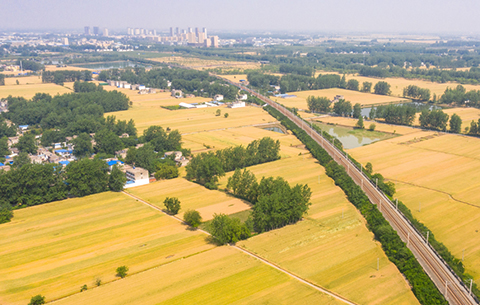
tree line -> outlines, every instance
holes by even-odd
[[[316,159],[326,168],[326,172],[345,193],[348,199],[362,214],[367,222],[369,230],[373,232],[375,237],[380,243],[389,260],[393,262],[406,278],[412,287],[413,292],[421,304],[447,304],[445,299],[425,272],[414,256],[383,216],[376,206],[371,203],[366,195],[357,184],[354,183],[343,167],[337,164],[323,148],[310,137],[307,133],[296,126],[293,122],[276,110],[269,106],[266,106],[267,111],[279,120],[301,140]]]
[[[186,168],[187,173],[186,178],[189,180],[194,180],[198,183],[203,185],[210,189],[217,189],[218,178],[224,175],[225,172],[231,171],[236,169],[272,161],[279,159],[280,142],[267,137],[261,139],[253,141],[245,147],[239,146],[226,148],[222,150],[218,150],[214,153],[212,152],[199,154],[192,158]]]
[[[63,86],[65,82],[88,81],[92,81],[92,72],[88,70],[79,71],[69,70],[64,70],[60,71],[42,71],[42,83],[54,83]]]
[[[149,87],[169,90],[170,89],[182,90],[184,93],[193,94],[196,96],[209,97],[213,98],[217,94],[223,95],[226,100],[234,100],[238,92],[237,88],[209,74],[208,72],[170,67],[164,66],[147,71],[142,67],[104,70],[99,73],[98,79],[103,81],[112,80],[117,80],[126,81],[132,84],[141,84]],[[170,87],[168,82],[171,82]]]

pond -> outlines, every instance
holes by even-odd
[[[351,149],[356,148],[361,146],[394,137],[396,135],[384,133],[376,131],[370,131],[363,129],[355,129],[348,127],[331,125],[320,123],[316,123],[323,131],[337,138],[342,144],[345,149]]]
[[[72,65],[80,68],[84,68],[96,70],[103,70],[112,69],[114,68],[119,69],[129,67],[133,67],[137,66],[144,67],[144,65],[129,61],[123,61],[119,62],[110,62],[94,63],[76,64]]]
[[[421,112],[422,107],[424,107],[430,110],[442,109],[443,108],[437,105],[433,105],[425,103],[417,102],[407,102],[409,103],[404,103],[394,104],[399,106],[402,105],[408,105],[413,106],[420,110]],[[361,115],[365,117],[369,117],[370,112],[372,108],[373,107],[368,107],[366,108],[362,108],[361,113]]]
[[[280,127],[267,127],[262,129],[267,130],[280,133],[282,134],[286,134],[285,133]]]

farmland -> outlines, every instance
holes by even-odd
[[[43,83],[37,83],[33,84],[13,85],[0,86],[0,98],[5,98],[10,95],[15,96],[21,96],[27,99],[31,98],[37,93],[46,93],[52,95],[68,93],[72,92],[72,91],[62,86],[51,83],[41,84]]]
[[[153,125],[160,125],[166,128],[177,129],[182,133],[194,132],[227,128],[272,122],[275,120],[259,107],[249,107],[232,109],[224,107],[172,110],[163,109],[156,102],[141,102],[139,106],[135,102],[130,110],[108,113],[108,115],[113,115],[122,120],[128,120],[133,119],[139,132]],[[216,116],[217,109],[221,110],[222,116]],[[223,113],[229,113],[228,118],[224,118]],[[182,99],[182,102],[189,102],[188,99]],[[159,103],[166,103],[165,99]],[[200,100],[196,98],[191,102]],[[175,102],[179,103],[178,98]]]
[[[190,57],[170,56],[172,57],[150,58],[150,60],[165,63],[171,63],[199,70],[212,69],[216,68],[229,69],[256,69],[260,68],[260,64],[255,62],[243,62],[237,61],[219,60],[203,59]]]
[[[390,88],[392,96],[402,97],[404,88],[410,85],[414,85],[423,88],[427,88],[431,90],[432,98],[435,93],[438,99],[442,95],[447,87],[453,88],[459,85],[459,83],[450,82],[442,83],[430,82],[430,81],[415,79],[395,78],[391,77],[385,78],[378,78],[359,76],[360,75],[346,74],[346,80],[352,79],[356,79],[361,86],[363,82],[372,82],[372,92],[373,88],[377,82],[382,81],[389,83],[391,86]],[[471,85],[465,84],[464,86],[467,91],[472,90],[480,90],[480,86]],[[321,71],[315,74],[334,74],[343,75],[343,74],[332,72]]]
[[[274,98],[280,103],[289,107],[295,107],[301,109],[308,109],[307,102],[308,96],[322,97],[326,97],[332,100],[337,95],[343,95],[345,99],[353,104],[359,103],[363,106],[373,105],[379,104],[400,103],[408,101],[408,100],[401,98],[389,96],[378,95],[343,89],[335,88],[329,89],[315,90],[291,92],[287,94],[296,95],[296,97],[283,99],[284,98]]]
[[[42,79],[41,76],[21,76],[19,77],[11,77],[5,78],[5,86],[9,86],[13,85],[15,86],[17,85],[17,81],[18,79],[19,85],[25,85],[40,84],[42,83]]]
[[[358,212],[346,199],[344,194],[325,173],[306,150],[302,155],[248,168],[260,179],[263,176],[282,176],[293,185],[297,183],[307,183],[312,190],[311,206],[305,221],[259,235],[238,244],[292,272],[361,304],[413,304],[417,302],[407,284],[394,265],[388,260],[378,244],[372,240],[373,236],[364,225],[364,221]],[[376,270],[376,258],[380,258],[380,270]],[[221,180],[224,187],[229,175]],[[379,286],[384,287],[380,296],[378,292]]]
[[[189,304],[267,304],[340,304],[342,303],[311,288],[268,266],[264,265],[255,259],[230,247],[224,246],[144,272],[114,283],[87,291],[57,302],[59,304]]]
[[[98,277],[105,283],[115,280],[115,270],[118,266],[125,265],[129,266],[131,274],[204,251],[214,246],[205,242],[205,236],[201,233],[187,230],[176,221],[122,194],[109,192],[82,198],[64,200],[16,211],[12,222],[0,225],[0,304],[26,304],[32,295],[43,294],[50,300],[78,292],[81,286],[86,284],[91,288]]]
[[[426,224],[436,236],[438,240],[445,244],[455,257],[461,258],[464,248],[466,257],[465,262],[467,272],[477,278],[480,274],[480,250],[477,246],[478,222],[480,215],[480,199],[478,191],[480,184],[480,161],[477,153],[480,146],[480,140],[476,138],[453,135],[444,135],[429,131],[419,131],[407,135],[350,150],[350,154],[362,163],[371,162],[375,171],[379,172],[396,183],[398,191],[397,195],[412,211],[413,215]]]

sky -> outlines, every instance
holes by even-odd
[[[376,33],[426,33],[471,35],[480,33],[480,1],[476,0],[344,0],[173,0],[166,1],[126,0],[0,0],[0,31],[11,30],[73,30],[82,31],[84,26],[107,28],[111,30],[124,30],[128,27],[135,27],[160,30],[167,30],[170,26],[183,28],[192,27],[206,27],[210,30],[225,31],[263,31],[286,32],[353,33],[365,32]]]

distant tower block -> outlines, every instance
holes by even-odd
[[[103,31],[103,36],[109,36],[109,33],[107,28],[104,28]]]
[[[195,29],[195,33],[198,38],[199,35],[199,29],[197,26]]]
[[[170,37],[173,37],[174,36],[173,27],[170,27]]]
[[[84,34],[86,35],[90,35],[90,27],[89,26],[85,26],[84,29]]]
[[[191,27],[188,27],[188,33],[192,33],[193,31]]]
[[[100,34],[99,29],[99,28],[100,27],[96,26],[94,27],[93,28],[93,34],[95,35],[99,35]]]
[[[205,38],[206,40],[208,38],[207,33],[207,28],[205,27],[204,26],[203,31]]]
[[[176,36],[178,36],[180,34],[179,27],[176,27],[175,32]]]

